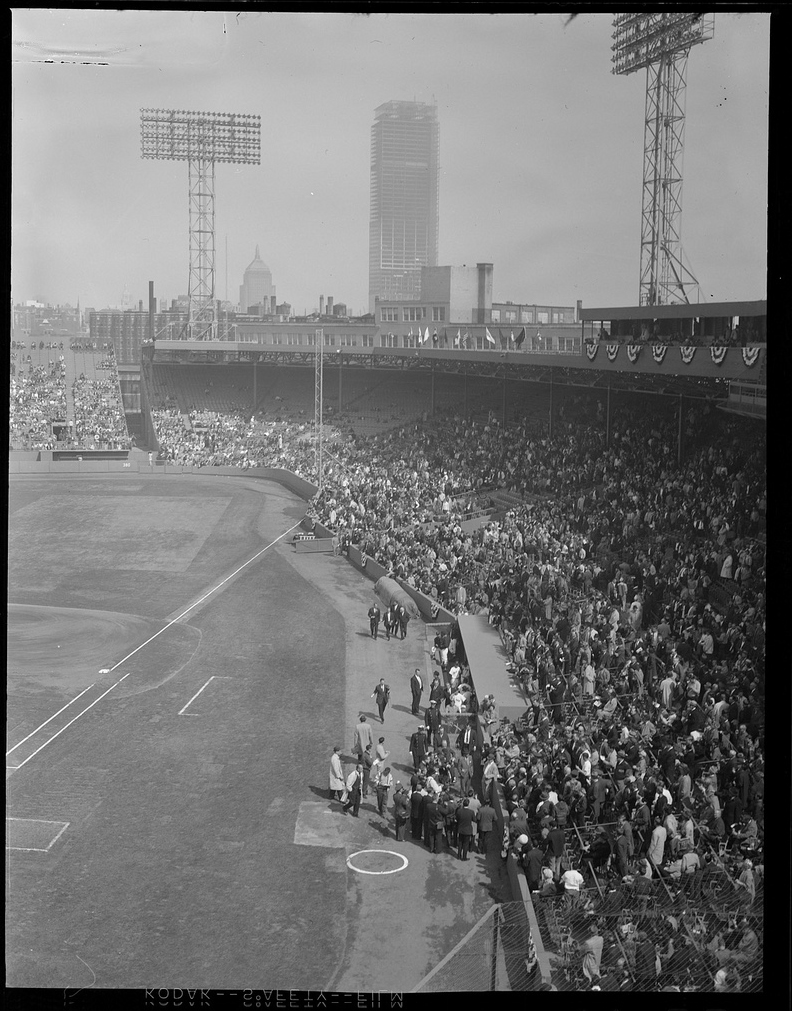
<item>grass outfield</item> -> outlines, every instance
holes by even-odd
[[[136,655],[122,690],[111,692],[7,780],[7,814],[33,827],[36,848],[53,825],[68,825],[48,852],[11,850],[7,864],[7,984],[11,987],[237,987],[324,988],[334,972],[345,926],[346,877],[327,865],[326,851],[292,844],[300,803],[326,791],[327,757],[344,722],[345,641],[343,621],[330,603],[274,551],[269,550],[212,598]],[[248,480],[189,477],[143,480],[131,475],[105,480],[11,480],[9,539],[9,638],[10,698],[21,724],[48,718],[82,679],[94,678],[100,656],[117,654],[177,613],[298,520],[306,509],[293,495],[271,484],[256,492]]]
[[[222,571],[229,571],[283,531],[278,525],[282,511],[295,523],[305,514],[305,505],[292,494],[272,483],[262,493],[261,483],[243,479],[175,475],[141,480],[135,475],[110,476],[102,479],[41,479],[11,478],[9,493],[8,598],[14,603],[98,609],[162,619],[183,601],[189,601]]]

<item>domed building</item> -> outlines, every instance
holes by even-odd
[[[255,257],[246,269],[243,276],[243,282],[240,288],[239,306],[242,313],[247,313],[253,306],[264,305],[268,311],[277,292],[272,282],[272,275],[270,269],[260,257],[259,247],[257,246],[255,252]]]

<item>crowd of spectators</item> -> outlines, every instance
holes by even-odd
[[[71,351],[96,353],[99,352],[105,352],[114,358],[114,346],[112,341],[100,341],[83,339],[76,341],[71,341],[70,346]]]
[[[47,349],[64,351],[64,345],[62,341],[58,342],[52,341],[38,341],[32,340],[28,343],[20,341],[11,340],[11,351],[21,350],[20,351],[29,349],[33,350],[37,348],[41,350]]]
[[[52,420],[66,419],[66,391],[65,366],[62,360],[50,360],[47,366],[41,365],[31,366],[28,371],[15,367],[15,362],[11,361],[9,444],[12,448],[29,449],[49,449],[55,447],[52,435]]]
[[[127,428],[118,382],[115,375],[102,380],[88,379],[82,374],[74,380],[72,388],[74,407],[74,442],[85,449],[96,449],[104,447],[117,448],[130,448],[131,444]]]
[[[236,466],[246,470],[252,467],[281,467],[300,474],[309,473],[314,456],[311,425],[268,419],[264,412],[234,411],[219,412],[192,410],[184,416],[177,407],[162,407],[151,410],[160,449],[160,459],[177,464],[196,467],[221,466]]]
[[[691,407],[683,419],[687,450],[679,464],[675,447],[678,415],[632,404],[613,411],[610,439],[573,404],[551,438],[529,439],[491,423],[478,430],[466,421],[367,442],[364,453],[333,468],[315,504],[319,519],[407,581],[454,610],[484,614],[502,632],[528,707],[521,724],[493,728],[491,757],[508,802],[512,846],[524,861],[532,889],[577,908],[571,919],[583,960],[569,971],[568,985],[589,985],[623,989],[686,985],[689,989],[739,989],[762,971],[756,957],[761,909],[756,897],[763,873],[765,557],[764,435],[741,421],[709,418],[707,408]],[[458,510],[485,500],[491,487],[505,487],[532,498],[498,521],[464,534]],[[593,971],[586,934],[591,922],[604,937],[607,959]],[[657,917],[649,901],[669,904],[669,917]]]

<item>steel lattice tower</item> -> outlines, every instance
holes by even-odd
[[[689,303],[688,290],[698,288],[698,281],[682,261],[681,234],[682,178],[685,114],[685,80],[688,56],[692,46],[712,38],[714,30],[714,17],[685,13],[633,14],[617,14],[613,23],[613,73],[625,75],[645,67],[647,71],[645,117],[639,305]]]
[[[315,334],[315,397],[314,420],[314,438],[316,481],[318,490],[321,491],[323,486],[323,358],[324,338],[323,329],[316,329]]]
[[[189,265],[187,339],[210,340],[217,338],[217,319],[215,299],[215,163],[260,164],[260,117],[242,114],[196,112],[162,109],[141,109],[141,157],[168,160],[186,160],[188,164],[189,192]]]

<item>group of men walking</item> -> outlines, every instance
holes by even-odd
[[[379,635],[379,626],[382,621],[386,639],[390,640],[391,636],[405,640],[409,618],[409,615],[405,607],[392,602],[386,610],[383,618],[382,612],[376,603],[369,608],[368,614],[371,637],[376,640]]]

